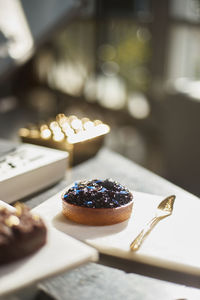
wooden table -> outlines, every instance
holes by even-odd
[[[200,278],[159,268],[115,258],[104,255],[100,255],[100,259],[98,263],[89,263],[76,269],[42,282],[36,286],[32,286],[6,298],[10,300],[49,299],[70,300],[107,299],[120,299],[132,300],[137,299],[141,300],[170,299],[200,299]],[[66,178],[49,189],[25,200],[28,206],[33,208],[53,195],[75,180],[94,178],[112,178],[134,190],[158,195],[175,194],[190,199],[194,196],[173,184],[145,169],[117,154],[103,147],[98,154],[93,158],[73,168],[66,173]]]

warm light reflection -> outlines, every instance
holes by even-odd
[[[195,100],[200,101],[200,81],[196,80],[196,81],[191,80],[188,78],[177,78],[175,81],[174,79],[172,84],[170,81],[168,85],[170,90],[172,86],[174,88],[176,92],[178,92],[186,94],[191,98]]]
[[[51,67],[51,71],[47,75],[47,80],[49,85],[54,88],[57,88],[65,93],[67,93],[74,96],[78,96],[80,95],[83,88],[86,76],[87,71],[84,65],[80,63],[75,63],[62,61],[60,64],[56,63]]]
[[[21,128],[19,131],[19,135],[22,137],[28,137],[29,135],[29,129],[27,128]]]
[[[92,121],[88,118],[84,117],[85,118],[80,119],[73,115],[67,117],[63,114],[56,115],[56,121],[52,121],[48,124],[42,124],[39,128],[39,130],[33,126],[29,128],[20,128],[19,133],[20,137],[25,138],[39,138],[44,141],[45,140],[51,142],[51,141],[58,142],[66,142],[69,144],[73,144],[95,138],[106,134],[110,131],[110,127],[102,122],[101,120],[96,120]]]
[[[55,121],[52,121],[49,126],[50,128],[53,132],[59,129],[60,130],[59,124]]]
[[[57,142],[62,141],[63,141],[64,137],[65,137],[64,132],[63,134],[60,130],[60,132],[55,132],[53,136],[53,140]]]
[[[124,81],[119,77],[112,77],[100,76],[97,81],[97,97],[100,104],[107,108],[115,109],[119,109],[123,108],[126,102],[126,87]]]
[[[66,136],[70,136],[74,134],[74,130],[71,128],[69,124],[64,124],[66,125],[62,128],[64,133],[65,133]]]
[[[147,99],[144,94],[138,93],[133,93],[133,94],[129,96],[128,103],[128,109],[131,115],[136,118],[139,119],[143,119],[147,117],[150,113],[150,106]]]
[[[92,130],[94,126],[94,123],[92,121],[89,121],[85,122],[83,126],[85,130]]]
[[[100,120],[94,120],[94,125],[96,126],[103,123],[102,122],[101,120]]]
[[[72,128],[76,130],[80,130],[82,127],[82,123],[80,119],[74,119],[73,121],[72,119],[71,126]]]
[[[47,125],[42,125],[40,128],[40,134],[41,138],[45,139],[49,139],[51,136],[51,132]]]
[[[72,144],[88,140],[108,133],[110,130],[109,126],[105,124],[99,124],[99,125],[91,127],[88,129],[80,132],[73,136],[67,138],[68,142]]]
[[[35,129],[30,129],[29,132],[30,137],[33,138],[38,138],[40,135],[39,130]]]
[[[58,122],[61,127],[65,125],[63,124],[65,124],[68,122],[68,118],[63,114],[58,114],[56,117],[57,122]]]
[[[0,0],[0,28],[4,35],[9,40],[8,44],[8,52],[10,56],[14,59],[19,62],[23,61],[29,57],[33,48],[33,39],[24,13],[23,8],[19,0],[12,1],[14,0],[5,0],[7,1]]]
[[[96,131],[98,134],[99,135],[105,134],[109,132],[110,131],[110,127],[108,125],[104,124],[100,124],[95,127]]]
[[[90,121],[90,119],[86,117],[82,118],[81,120],[83,124],[83,127],[85,123],[89,121]]]
[[[103,143],[104,135],[108,134],[110,130],[110,127],[102,122],[103,121],[97,119],[93,121],[86,117],[79,119],[76,115],[71,115],[66,117],[65,114],[58,114],[55,119],[48,122],[44,124],[37,125],[31,124],[26,128],[22,128],[19,130],[19,134],[23,142],[28,143],[32,143],[61,150],[66,151],[70,154],[70,164],[76,163],[82,161],[87,158],[87,159],[93,155],[99,150]]]

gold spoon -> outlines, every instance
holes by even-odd
[[[164,218],[169,216],[172,214],[173,208],[174,203],[176,196],[173,195],[166,198],[159,204],[157,208],[155,217],[149,222],[147,223],[143,229],[139,234],[133,241],[130,245],[131,252],[132,251],[137,251],[146,237],[151,231],[158,222]]]

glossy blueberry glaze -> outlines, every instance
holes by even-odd
[[[94,180],[76,182],[64,195],[64,200],[69,203],[80,206],[84,207],[93,208],[114,208],[119,207],[128,203],[133,199],[133,197],[129,190],[120,184],[110,179],[102,180],[96,179],[92,179]]]

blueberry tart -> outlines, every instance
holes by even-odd
[[[126,188],[120,184],[110,179],[102,180],[97,179],[93,179],[93,180],[77,182],[65,192],[63,193],[62,198],[62,211],[65,216],[69,219],[77,223],[96,226],[101,225],[110,225],[125,221],[130,217],[132,211],[133,203],[133,196],[131,192]]]

